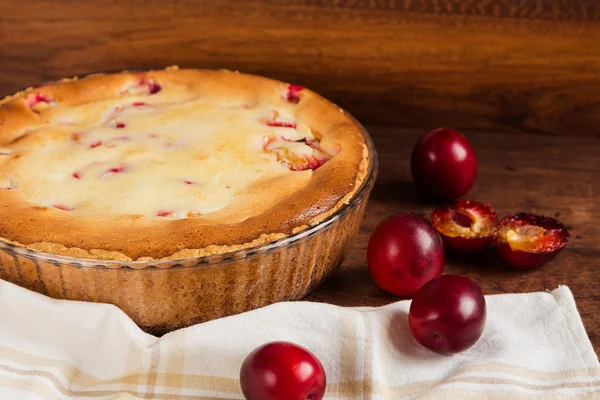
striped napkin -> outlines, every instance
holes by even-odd
[[[0,280],[0,399],[242,399],[238,378],[240,365],[247,354],[261,344],[276,340],[292,341],[308,348],[321,359],[327,374],[326,399],[600,399],[600,365],[583,327],[570,290],[563,286],[551,292],[487,296],[488,320],[483,336],[475,346],[463,353],[452,356],[440,356],[420,347],[411,336],[407,323],[408,301],[402,301],[379,308],[345,308],[324,304],[304,302],[281,303],[243,314],[198,325],[170,333],[159,339],[143,332],[120,310],[110,305],[54,300]]]

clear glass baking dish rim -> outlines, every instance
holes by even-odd
[[[39,251],[15,245],[0,239],[0,250],[4,249],[19,256],[34,260],[48,262],[54,264],[67,265],[85,268],[92,268],[116,270],[167,270],[185,268],[194,268],[211,265],[222,264],[259,257],[281,250],[303,240],[314,236],[326,230],[336,222],[344,217],[364,200],[374,185],[378,171],[378,156],[372,139],[365,128],[349,114],[344,111],[360,129],[368,149],[370,159],[367,174],[357,190],[347,203],[342,205],[337,211],[320,222],[301,231],[278,240],[255,246],[218,254],[196,257],[176,259],[132,261],[114,260],[107,260],[66,256]],[[183,265],[193,263],[195,265]]]

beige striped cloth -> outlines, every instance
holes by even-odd
[[[552,292],[487,296],[488,320],[482,339],[469,351],[453,356],[439,356],[419,346],[411,336],[407,323],[408,301],[402,301],[379,308],[345,308],[324,304],[304,302],[281,303],[251,312],[198,325],[157,338],[143,332],[117,308],[109,305],[54,300],[0,280],[0,399],[242,399],[238,378],[239,368],[246,355],[257,346],[275,340],[291,341],[307,347],[321,359],[327,373],[326,399],[600,399],[600,365],[584,329],[569,288],[563,286]]]

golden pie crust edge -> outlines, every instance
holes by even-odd
[[[314,172],[310,182],[306,187],[294,193],[293,199],[286,197],[269,211],[234,224],[203,225],[194,219],[160,220],[130,216],[109,217],[83,221],[75,215],[67,215],[54,209],[25,203],[16,196],[0,195],[0,236],[5,242],[43,252],[74,257],[104,260],[139,261],[178,259],[214,255],[257,246],[278,240],[319,223],[334,213],[351,200],[367,176],[372,157],[366,145],[362,127],[341,109],[309,89],[302,89],[300,102],[295,105],[296,115],[321,136],[321,140],[341,147],[342,151]],[[290,84],[258,76],[224,70],[170,69],[90,75],[83,78],[65,79],[36,88],[30,88],[0,100],[0,145],[5,146],[31,130],[44,125],[43,114],[32,111],[26,103],[26,97],[34,93],[40,93],[63,105],[73,105],[118,96],[119,90],[142,80],[155,79],[163,88],[171,83],[188,85],[200,93],[215,93],[219,95],[241,97],[249,102],[264,102],[275,105],[286,101],[282,96]]]

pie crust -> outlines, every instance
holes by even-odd
[[[308,89],[261,77],[234,72],[171,68],[163,70],[90,75],[80,79],[67,79],[23,91],[0,101],[0,238],[9,243],[48,253],[105,260],[134,260],[177,259],[218,254],[275,241],[320,222],[348,203],[367,175],[370,157],[360,125],[338,107]]]

